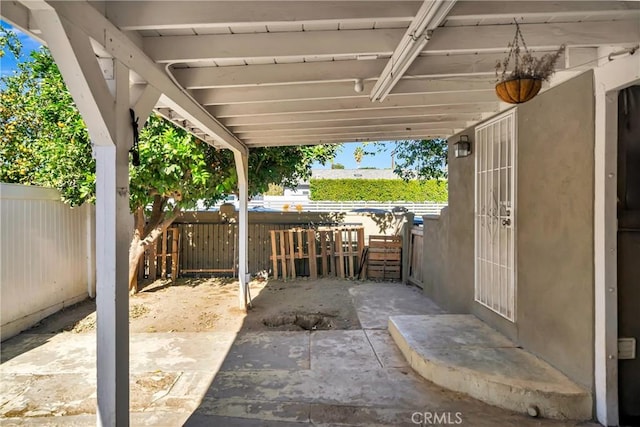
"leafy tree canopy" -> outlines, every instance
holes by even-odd
[[[434,179],[439,180],[447,178],[447,163],[448,149],[447,140],[443,139],[424,140],[396,141],[392,149],[392,155],[395,156],[394,173],[406,181],[414,179],[425,181]],[[363,146],[366,150],[364,154],[369,155],[378,154],[387,149],[384,142],[375,142],[373,143],[364,143]]]

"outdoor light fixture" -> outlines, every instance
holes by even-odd
[[[461,135],[459,141],[454,144],[454,152],[456,158],[468,157],[471,153],[471,144],[469,140],[467,135]]]
[[[354,88],[355,92],[359,93],[363,92],[364,88],[364,86],[363,79],[359,78],[355,80],[355,83]]]

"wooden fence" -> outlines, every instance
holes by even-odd
[[[165,279],[169,277],[174,281],[179,276],[180,254],[180,231],[178,227],[171,227],[161,234],[158,240],[145,251],[145,254],[138,267],[138,279],[150,278],[154,280],[160,278]]]
[[[298,274],[317,278],[319,274],[325,277],[331,276],[345,278],[356,278],[360,274],[364,247],[364,226],[335,226],[331,227],[296,228],[285,230],[274,230],[270,231],[271,239],[271,249],[272,275],[276,278],[295,278]]]
[[[410,236],[409,253],[409,268],[408,281],[413,284],[421,288],[423,287],[423,228],[414,226],[411,230]]]
[[[372,279],[391,280],[400,280],[402,273],[402,248],[403,244],[401,236],[387,236],[382,235],[378,236],[370,236],[367,257],[367,277]]]
[[[174,223],[166,235],[158,239],[156,247],[148,250],[139,271],[139,279],[174,278],[180,275],[213,275],[236,276],[238,259],[237,237],[238,231],[236,213],[229,216],[216,212],[188,212],[180,216]],[[336,224],[339,220],[331,214],[313,213],[306,214],[290,213],[273,213],[251,212],[249,216],[249,236],[248,259],[250,273],[269,272],[272,267],[270,235],[271,230],[284,230],[294,228],[306,229],[319,226]],[[298,271],[300,275],[309,275],[309,271],[300,266]]]
[[[316,276],[359,277],[364,264],[363,259],[365,245],[368,238],[367,227],[360,227],[353,218],[349,217],[350,223],[342,223],[346,217],[320,213],[282,213],[250,212],[248,235],[249,240],[248,255],[249,271],[252,275],[267,273],[276,277]],[[139,279],[175,278],[180,275],[189,276],[236,276],[238,259],[237,237],[238,231],[236,213],[227,217],[219,212],[189,212],[180,216],[164,236],[158,239],[157,246],[147,251],[144,262],[139,271]],[[417,284],[421,284],[421,249],[416,232],[412,232],[410,241],[411,245],[411,263],[409,280]],[[390,279],[390,269],[386,267],[382,278]],[[295,233],[285,235],[284,230],[296,230]],[[291,252],[291,258],[285,256],[283,265],[282,255]],[[308,243],[312,237],[316,244],[311,247]],[[276,234],[276,241],[272,240],[272,234]],[[276,255],[275,262],[272,254]]]

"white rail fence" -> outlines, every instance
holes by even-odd
[[[376,209],[390,211],[395,208],[402,207],[418,216],[423,215],[439,215],[442,208],[446,207],[448,203],[422,202],[407,202],[403,201],[389,202],[353,201],[312,201],[307,199],[281,198],[276,199],[270,197],[269,199],[259,200],[252,200],[249,204],[249,208],[262,207],[279,211],[287,210],[290,211],[333,212],[348,212],[357,209]]]
[[[59,193],[52,189],[11,184],[0,184],[0,288],[1,302],[0,321],[1,339],[4,340],[31,326],[52,313],[95,294],[95,252],[94,248],[95,224],[95,208],[90,205],[72,208],[61,202]]]

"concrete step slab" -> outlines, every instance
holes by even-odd
[[[547,363],[522,349],[472,315],[444,315],[393,316],[389,317],[389,332],[412,368],[427,380],[451,390],[467,394],[477,399],[496,406],[526,414],[529,408],[536,407],[541,417],[559,419],[587,420],[592,418],[592,398],[590,393],[574,383],[567,377]]]

